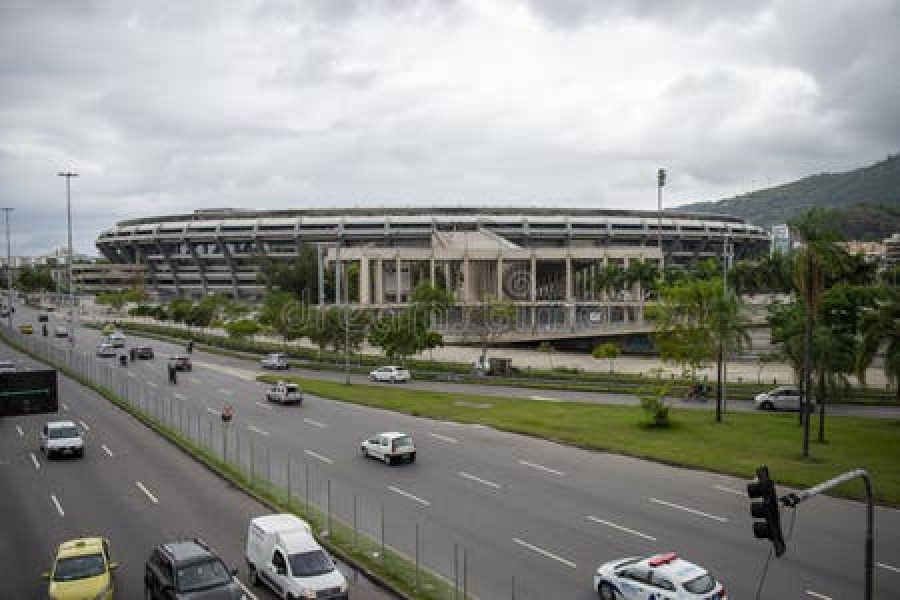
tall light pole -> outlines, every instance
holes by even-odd
[[[15,209],[11,208],[5,207],[1,209],[5,212],[7,249],[7,261],[6,265],[7,271],[7,289],[8,293],[7,302],[8,327],[12,329],[12,312],[13,308],[12,287],[11,245],[10,238],[10,228],[9,224],[10,212]]]
[[[658,201],[658,247],[661,253],[660,260],[660,274],[662,277],[664,266],[664,261],[665,261],[662,243],[662,225],[661,221],[662,213],[662,190],[666,182],[666,172],[665,168],[659,168],[657,173]]]
[[[68,335],[70,345],[75,346],[75,333],[74,322],[76,314],[75,309],[75,298],[72,271],[73,254],[72,225],[70,193],[70,186],[71,178],[80,176],[78,174],[70,171],[59,172],[58,176],[66,178],[66,195],[67,211],[68,233],[68,258],[67,263],[69,294],[69,301],[70,305]]]

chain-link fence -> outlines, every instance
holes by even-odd
[[[517,584],[514,563],[495,552],[495,541],[480,532],[476,521],[464,532],[444,521],[440,515],[429,513],[423,499],[421,510],[392,503],[344,476],[337,467],[297,449],[268,441],[263,435],[224,421],[219,413],[192,405],[176,387],[161,382],[156,388],[129,375],[130,369],[44,338],[24,335],[3,328],[5,337],[53,365],[109,393],[132,412],[227,473],[231,478],[306,518],[320,535],[363,566],[391,579],[421,598],[455,600],[469,598],[529,598],[522,577]]]

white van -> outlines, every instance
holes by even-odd
[[[280,598],[311,598],[333,600],[348,600],[348,592],[346,579],[315,539],[307,522],[291,514],[272,514],[251,519],[248,529],[245,554],[248,566],[248,576],[253,585],[266,584]]]

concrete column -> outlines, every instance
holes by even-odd
[[[380,306],[384,304],[384,286],[383,263],[382,258],[376,259],[375,278],[375,294],[374,303]]]
[[[360,261],[359,276],[360,304],[364,306],[369,305],[371,301],[370,294],[371,287],[370,274],[370,264],[369,259],[361,256]]]
[[[537,300],[537,281],[536,276],[537,262],[535,256],[532,255],[530,263],[530,298],[532,306],[531,309],[531,322],[532,330],[536,329],[536,322],[537,308],[536,304]]]
[[[503,277],[503,257],[498,255],[496,264],[497,272],[496,280],[497,282],[497,299],[502,301],[503,297],[502,281]]]
[[[565,259],[565,276],[566,302],[569,303],[567,314],[568,324],[573,330],[575,326],[575,318],[576,312],[574,290],[572,257],[568,254]]]
[[[399,254],[395,258],[395,302],[398,303],[400,302],[401,292],[401,262]]]
[[[462,265],[463,281],[463,302],[468,303],[473,301],[471,292],[472,290],[472,275],[470,267],[470,262],[468,256],[464,256]]]
[[[436,276],[436,266],[435,261],[433,253],[429,260],[430,285],[434,288],[436,284],[435,280]]]

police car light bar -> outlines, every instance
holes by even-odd
[[[666,564],[673,561],[678,558],[676,552],[670,552],[665,554],[655,557],[648,562],[649,566],[653,567],[657,567],[661,565]]]

